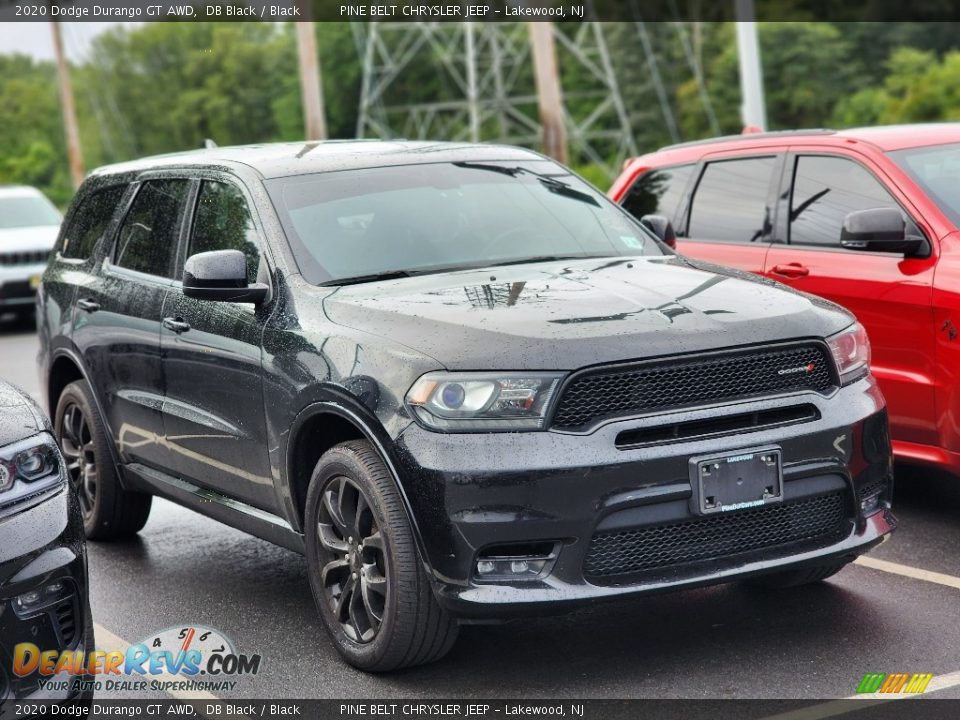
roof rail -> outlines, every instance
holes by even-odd
[[[720,142],[746,139],[750,140],[768,138],[814,136],[835,134],[837,130],[824,128],[811,129],[753,132],[721,136],[679,143],[662,147],[657,151],[663,151],[709,144]]]

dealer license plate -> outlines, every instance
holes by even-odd
[[[691,510],[700,514],[708,514],[740,510],[783,501],[782,450],[775,445],[713,456],[690,459],[690,477],[693,490]]]

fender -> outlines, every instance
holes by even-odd
[[[387,436],[376,417],[343,389],[326,386],[321,389],[321,395],[328,395],[330,399],[313,402],[301,409],[291,425],[282,450],[284,461],[285,482],[288,500],[293,498],[291,479],[293,475],[293,461],[290,438],[296,438],[306,421],[319,414],[334,414],[352,423],[374,447],[387,468],[394,486],[399,495],[425,570],[432,578],[433,572],[426,560],[425,547],[419,527],[398,472],[396,463],[388,447]],[[292,506],[291,524],[296,531],[303,533],[303,524],[296,509]]]
[[[44,371],[42,392],[48,408],[50,404],[49,392],[50,370],[58,358],[63,357],[69,358],[79,370],[83,379],[88,385],[92,391],[94,386],[82,361],[80,356],[73,347],[64,346],[51,351],[49,366]],[[96,411],[99,415],[109,437],[109,450],[113,464],[117,469],[117,474],[120,479],[121,486],[124,490],[135,491],[141,491],[136,488],[129,487],[122,470],[123,467],[119,460],[114,440],[115,435],[103,410],[99,398],[95,392],[91,392],[91,397]],[[51,417],[51,424],[55,424],[55,417]],[[51,415],[55,415],[55,410]]]

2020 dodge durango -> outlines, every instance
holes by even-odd
[[[79,191],[43,283],[38,308],[42,381],[58,436],[66,438],[68,413],[80,413],[90,429],[97,483],[82,487],[87,536],[99,539],[137,532],[148,519],[151,495],[159,495],[304,554],[318,611],[341,655],[355,666],[380,672],[440,658],[452,646],[461,618],[499,618],[638,593],[744,579],[775,586],[824,579],[891,532],[892,467],[884,400],[868,370],[868,339],[846,310],[741,272],[678,257],[635,219],[564,168],[533,152],[510,147],[404,142],[335,142],[212,149],[143,160],[96,170]]]

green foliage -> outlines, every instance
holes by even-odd
[[[221,144],[299,140],[304,134],[294,26],[281,24],[189,22],[118,26],[95,38],[87,59],[71,68],[86,168],[145,155],[196,148],[209,136]],[[960,119],[960,43],[953,24],[941,23],[775,23],[759,24],[768,118],[771,129]],[[643,153],[673,141],[664,116],[675,115],[682,141],[713,135],[703,96],[705,90],[721,131],[737,133],[741,128],[737,51],[732,24],[715,22],[664,22],[645,25],[667,96],[665,108],[658,99],[636,22],[605,23],[604,34],[637,146]],[[0,55],[0,182],[37,185],[62,207],[71,196],[54,64],[20,56]],[[347,22],[316,23],[329,136],[348,139],[356,133],[362,68],[353,30]],[[458,99],[461,91],[434,69],[442,62],[462,62],[425,44],[392,89],[387,104],[412,104]],[[559,64],[567,109],[582,117],[603,100],[589,72],[559,51]],[[578,167],[587,179],[603,189],[610,181],[597,165]],[[484,138],[497,140],[499,128],[492,121],[480,129]],[[691,58],[703,68],[704,88],[698,86],[690,66]],[[517,67],[522,86],[532,88],[531,68]],[[537,113],[533,94],[526,112]],[[463,128],[449,127],[450,138]]]
[[[960,51],[949,51],[939,63],[934,52],[909,48],[901,48],[893,52],[886,66],[888,71],[881,87],[864,89],[843,101],[837,109],[835,120],[842,126],[878,123],[884,124],[960,120]]]

